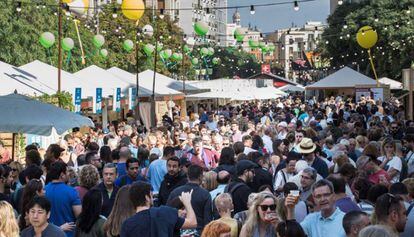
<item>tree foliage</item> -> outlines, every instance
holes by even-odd
[[[157,72],[179,78],[184,75],[189,79],[195,79],[195,68],[191,63],[191,55],[186,55],[182,52],[183,40],[184,35],[181,29],[167,17],[160,19],[159,15],[154,17],[151,10],[147,10],[137,26],[136,22],[129,20],[123,16],[121,10],[116,11],[118,18],[112,18],[114,8],[119,9],[120,5],[115,3],[111,3],[102,6],[99,17],[79,18],[79,32],[87,62],[82,64],[81,51],[73,17],[63,14],[62,33],[63,37],[71,37],[75,44],[68,61],[69,54],[63,51],[62,69],[69,72],[76,72],[91,65],[96,65],[103,68],[118,67],[133,73],[137,72],[135,47],[130,53],[123,49],[122,45],[125,39],[129,39],[136,43],[137,30],[148,24],[152,25],[155,31],[153,37],[146,37],[141,32],[138,38],[138,72],[154,68],[154,57],[148,57],[142,50],[144,45],[148,43],[155,45],[156,39],[162,44],[164,49],[170,49],[174,52],[183,53],[184,57],[184,66],[179,62],[167,65],[158,56],[157,67]],[[20,66],[38,60],[45,62],[56,67],[58,63],[58,27],[57,6],[55,0],[42,0],[46,7],[23,1],[21,13],[16,12],[16,4],[10,1],[0,1],[0,8],[2,13],[0,17],[0,37],[1,41],[0,54],[0,60],[13,65]],[[257,73],[259,66],[254,57],[246,53],[231,49],[218,52],[219,47],[215,47],[215,56],[221,58],[221,64],[214,66],[213,78],[231,77],[235,75],[246,77],[253,74],[253,68]],[[43,48],[39,43],[39,38],[42,33],[47,31],[53,33],[55,37],[55,44],[49,49]],[[98,32],[105,37],[105,43],[102,48],[108,50],[108,55],[105,59],[99,55],[99,50],[93,44],[93,38]]]
[[[373,0],[371,1],[361,1],[361,3],[345,3],[336,10],[328,19],[328,27],[325,29],[320,46],[323,58],[329,60],[332,67],[339,67],[343,65],[355,68],[360,67],[361,71],[373,77],[373,74],[370,68],[367,51],[362,49],[356,42],[356,34],[359,28],[366,25],[374,27],[378,34],[378,41],[376,46],[371,49],[379,78],[380,77],[400,78],[402,69],[410,67],[412,59],[414,55],[414,2],[411,0],[401,0],[397,1],[391,0]]]
[[[232,78],[233,76],[237,76],[241,78],[247,78],[255,74],[260,72],[260,65],[257,60],[255,56],[246,52],[245,51],[230,47],[226,48],[221,48],[220,50],[216,49],[216,54],[215,56],[221,59],[221,63],[215,66],[213,73],[213,78]]]

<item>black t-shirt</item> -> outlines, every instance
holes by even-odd
[[[141,211],[137,213],[123,222],[120,237],[133,237],[137,236],[144,237],[151,237],[152,228],[157,228],[156,225],[159,224],[165,225],[166,229],[173,230],[166,235],[161,235],[166,237],[179,236],[179,231],[183,225],[185,220],[184,218],[178,217],[178,212],[176,209],[169,207],[164,206],[157,208],[153,208]],[[157,217],[151,219],[151,209],[155,210]],[[162,216],[162,218],[158,217]],[[163,223],[156,223],[161,222]]]

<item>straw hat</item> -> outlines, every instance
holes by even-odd
[[[316,148],[316,146],[312,140],[313,139],[307,138],[303,138],[299,145],[296,148],[298,153],[304,154],[308,154],[314,152]]]

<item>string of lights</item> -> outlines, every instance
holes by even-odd
[[[296,1],[288,1],[269,3],[249,5],[224,6],[207,7],[204,9],[215,10],[238,9],[245,9],[243,8],[250,9],[250,14],[255,14],[257,8],[283,5],[287,5],[289,4],[293,5],[294,10],[299,11],[299,3],[313,2],[317,0],[298,0]],[[10,0],[4,0],[7,2],[18,5],[16,6],[21,9],[25,5],[32,5],[46,7],[53,7],[57,8],[60,4],[41,3],[37,1],[32,1]],[[192,7],[190,8],[162,8],[158,10],[163,11],[177,11],[175,10],[181,11],[181,10],[185,11],[189,11],[198,10]],[[70,6],[70,8],[75,9],[82,9],[99,10],[102,8],[99,6],[90,6],[86,7],[78,6]],[[123,8],[123,10],[150,10],[145,8]],[[122,9],[119,7],[114,7],[118,10]]]

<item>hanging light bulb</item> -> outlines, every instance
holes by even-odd
[[[348,28],[347,23],[345,20],[343,28],[346,29]]]
[[[160,19],[164,19],[164,10],[162,7],[160,10]]]
[[[338,0],[338,5],[342,5],[343,4],[343,0]]]
[[[299,6],[297,1],[294,1],[294,9],[295,11],[299,11]]]
[[[22,3],[21,2],[17,2],[17,5],[16,10],[19,14],[20,13],[22,9],[21,6],[22,8]]]
[[[250,12],[253,16],[255,13],[255,9],[254,5],[251,5],[250,8]]]
[[[114,6],[112,16],[113,18],[117,18],[118,17],[117,10]]]
[[[379,21],[378,15],[375,14],[374,17],[374,21],[377,22]]]

